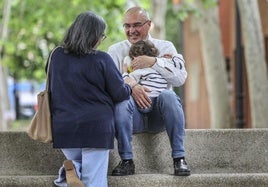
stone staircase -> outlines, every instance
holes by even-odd
[[[249,129],[193,130],[187,129],[185,142],[186,154],[186,158],[191,170],[192,175],[188,177],[173,176],[173,166],[168,138],[165,132],[154,134],[138,134],[134,135],[133,139],[134,159],[136,167],[136,174],[131,176],[117,177],[113,176],[109,176],[109,187],[215,187],[268,187],[268,129]],[[29,138],[25,132],[0,132],[0,187],[53,187],[53,181],[56,177],[59,168],[62,164],[64,157],[60,150],[53,149],[51,144],[45,144],[33,141]],[[110,154],[109,173],[117,165],[120,159],[115,148]]]

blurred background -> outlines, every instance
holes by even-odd
[[[1,0],[0,5],[1,9],[0,16],[0,131],[15,130],[25,130],[34,114],[37,107],[36,95],[45,88],[45,66],[49,52],[60,43],[65,32],[77,15],[83,11],[91,10],[105,18],[108,27],[106,33],[108,37],[101,45],[99,49],[106,51],[111,44],[126,39],[124,34],[122,16],[127,9],[132,6],[141,6],[149,11],[153,25],[151,29],[151,35],[156,38],[165,39],[173,42],[179,53],[183,54],[186,61],[186,68],[188,72],[188,77],[185,85],[179,88],[174,88],[177,94],[182,98],[186,119],[186,128],[206,129],[211,128],[268,128],[268,82],[267,77],[268,55],[268,0],[253,0],[249,1],[239,0],[119,0],[109,1],[101,0],[97,1],[85,0],[45,0],[41,1],[29,0]]]

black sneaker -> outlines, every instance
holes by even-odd
[[[122,160],[114,169],[112,172],[112,176],[120,176],[131,175],[135,174],[135,166],[133,160],[128,160],[126,161]]]
[[[189,170],[186,162],[185,159],[180,159],[179,161],[175,161],[174,164],[174,175],[179,176],[189,176],[190,174],[190,168]]]

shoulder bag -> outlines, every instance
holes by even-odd
[[[46,86],[45,90],[38,93],[37,98],[37,110],[31,121],[31,122],[27,131],[28,136],[34,140],[45,143],[51,143],[52,141],[52,129],[50,105],[49,83],[49,71],[52,54],[55,51],[56,47],[51,53],[49,57],[47,70],[46,79]]]

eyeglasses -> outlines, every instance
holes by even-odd
[[[104,34],[102,34],[102,41],[106,39],[108,37]]]
[[[139,29],[140,28],[150,21],[151,20],[148,20],[143,23],[139,22],[132,24],[126,24],[128,23],[123,24],[123,26],[125,30],[129,30],[131,27],[135,29]]]

